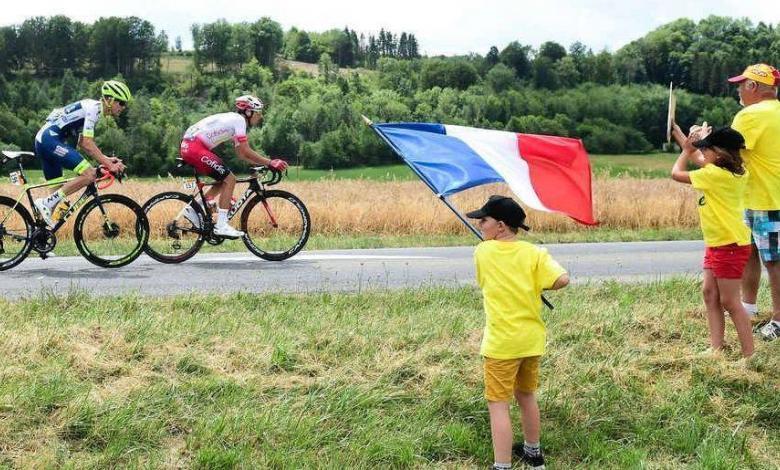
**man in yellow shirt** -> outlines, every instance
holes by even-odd
[[[524,210],[511,198],[493,195],[481,209],[467,213],[467,217],[479,219],[478,226],[485,241],[479,244],[475,251],[476,279],[482,291],[486,320],[480,354],[484,357],[485,393],[488,403],[494,452],[494,470],[511,469],[512,452],[533,469],[544,469],[544,459],[540,446],[540,416],[535,394],[538,384],[539,363],[545,349],[546,335],[545,325],[541,318],[541,292],[546,289],[560,289],[569,283],[568,273],[544,249],[517,239],[518,228],[527,229]],[[524,444],[512,445],[512,427],[508,405],[513,394],[521,409]]]
[[[766,63],[748,66],[742,74],[728,79],[732,83],[737,83],[740,102],[744,107],[735,117],[731,126],[745,137],[745,148],[741,153],[749,174],[745,200],[745,220],[751,230],[754,249],[746,267],[742,283],[743,303],[748,311],[755,316],[757,310],[756,303],[761,273],[761,261],[767,269],[773,306],[773,319],[759,331],[765,340],[771,340],[780,337],[780,102],[777,98],[780,81],[780,72]]]

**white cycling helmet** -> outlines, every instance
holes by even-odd
[[[262,101],[258,98],[252,95],[243,95],[235,99],[235,106],[237,110],[243,111],[247,111],[247,110],[255,112],[262,110],[264,106]]]

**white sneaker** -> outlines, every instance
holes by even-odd
[[[201,228],[201,223],[200,218],[196,210],[192,206],[188,205],[182,211],[179,215],[185,217],[189,221],[190,221],[194,228]]]
[[[780,323],[774,320],[770,320],[767,324],[762,327],[759,331],[760,334],[764,340],[771,341],[775,339],[780,338]]]
[[[49,207],[45,202],[45,198],[39,198],[34,200],[34,204],[36,208],[42,217],[45,222],[49,227],[54,227],[55,223],[52,216],[52,211]]]
[[[228,224],[220,226],[216,226],[214,229],[214,234],[222,237],[235,239],[236,238],[240,238],[244,236],[244,232],[237,230]]]

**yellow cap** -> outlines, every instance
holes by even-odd
[[[776,86],[780,78],[780,71],[769,65],[762,63],[759,64],[751,65],[746,68],[741,75],[729,78],[728,81],[732,83],[738,83],[746,80],[750,80],[770,86]]]

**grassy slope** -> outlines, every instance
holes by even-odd
[[[477,291],[467,289],[299,296],[237,294],[225,297],[192,295],[167,300],[130,297],[93,299],[80,295],[37,298],[15,303],[0,302],[0,349],[5,353],[0,374],[0,465],[103,467],[123,465],[205,467],[380,467],[437,464],[452,468],[491,463],[488,419],[481,393],[480,362],[477,355],[482,322],[481,301]],[[543,440],[552,468],[772,468],[780,457],[780,402],[780,342],[760,345],[756,358],[744,370],[733,362],[735,351],[720,359],[694,357],[706,347],[706,330],[696,281],[680,280],[654,284],[582,286],[549,295],[557,309],[544,312],[550,331],[548,355],[544,359],[540,402],[544,420]],[[735,344],[732,327],[727,338]]]

